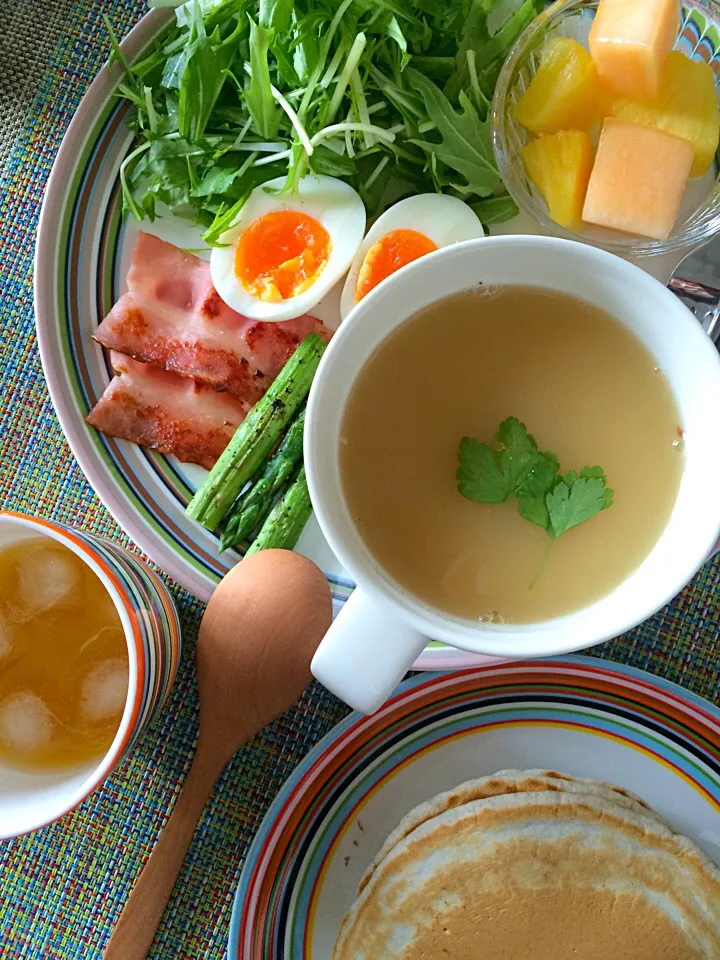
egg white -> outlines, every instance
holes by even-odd
[[[421,194],[406,198],[393,205],[375,221],[357,250],[346,279],[341,298],[341,314],[343,321],[356,304],[355,294],[359,272],[368,249],[389,232],[401,229],[409,229],[425,235],[440,248],[459,242],[485,236],[482,224],[470,207],[460,199],[440,194]]]
[[[299,180],[297,192],[292,194],[273,193],[284,187],[285,177],[272,180],[253,190],[232,227],[219,239],[223,246],[213,248],[210,261],[212,281],[221,298],[238,313],[255,320],[273,322],[295,318],[311,310],[345,274],[362,240],[366,221],[365,206],[356,190],[337,178],[321,175],[309,175]],[[300,295],[277,302],[266,302],[252,295],[237,278],[234,267],[235,249],[239,237],[248,226],[263,215],[284,210],[300,211],[318,220],[330,235],[331,251],[327,264],[313,284]]]

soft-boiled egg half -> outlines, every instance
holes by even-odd
[[[362,240],[366,219],[364,204],[357,192],[342,180],[322,175],[311,175],[300,179],[296,193],[284,194],[279,192],[285,183],[285,177],[272,180],[253,190],[232,227],[221,238],[222,246],[214,248],[211,255],[211,277],[220,297],[239,314],[260,321],[282,321],[297,317],[312,309],[345,274]]]
[[[426,254],[455,243],[484,236],[482,224],[470,207],[460,199],[440,194],[420,194],[400,201],[392,206],[376,220],[359,247],[351,265],[341,297],[341,314],[343,320],[358,302],[381,282],[401,268]]]

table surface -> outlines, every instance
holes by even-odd
[[[127,545],[128,541],[86,483],[60,430],[44,381],[36,345],[32,299],[33,247],[44,186],[64,133],[81,98],[109,51],[101,14],[107,13],[120,36],[145,12],[142,0],[0,0],[0,505],[72,524]],[[0,958],[99,959],[112,925],[160,831],[187,772],[197,728],[197,699],[193,665],[194,645],[203,605],[175,584],[169,582],[184,624],[184,652],[178,678],[166,709],[132,755],[79,810],[35,835],[0,844]],[[213,794],[153,946],[152,958],[223,958],[232,901],[246,850],[269,804],[287,776],[308,751],[346,712],[346,707],[315,685],[290,712],[262,733],[233,759]],[[719,702],[720,564],[717,559],[705,566],[689,587],[664,610],[631,633],[592,651],[594,656],[625,662],[679,683],[714,702]]]

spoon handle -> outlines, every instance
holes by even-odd
[[[119,917],[104,953],[104,960],[145,960],[211,790],[224,765],[211,749],[205,749],[201,739],[181,794]]]

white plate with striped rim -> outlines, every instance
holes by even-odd
[[[93,331],[125,289],[125,278],[140,225],[122,214],[119,167],[131,148],[133,135],[126,125],[129,106],[115,95],[122,78],[120,67],[103,68],[89,89],[71,123],[53,167],[42,210],[36,247],[35,282],[36,319],[42,362],[56,412],[72,450],[90,484],[119,524],[144,552],[190,592],[207,601],[220,579],[240,558],[235,552],[218,553],[218,538],[185,516],[184,509],[206,472],[200,468],[98,433],[84,419],[113,376],[103,351],[92,338]],[[296,547],[322,568],[330,582],[336,614],[355,587],[325,541],[312,517]],[[153,44],[172,19],[169,10],[155,10],[144,17],[121,43],[125,56],[131,63]],[[451,649],[441,644],[431,644],[415,664],[418,669],[452,669],[491,660]],[[178,218],[161,218],[141,228],[188,249],[201,246],[198,233]],[[340,319],[335,295],[316,313],[332,326]]]
[[[93,489],[127,534],[159,565],[189,591],[206,601],[221,578],[240,558],[235,552],[218,553],[218,538],[184,516],[184,508],[204,475],[202,469],[100,434],[85,424],[85,417],[100,396],[112,375],[103,350],[91,339],[93,331],[122,292],[139,224],[123,217],[119,179],[120,166],[132,146],[133,136],[125,124],[129,105],[115,96],[123,74],[118,66],[110,70],[104,67],[91,85],[69,127],[51,173],[39,225],[35,266],[35,311],[42,362],[56,412],[72,450]],[[331,586],[336,614],[355,587],[311,518],[297,547],[323,569]],[[130,63],[144,54],[171,22],[172,11],[157,9],[143,17],[122,43],[123,52]],[[683,23],[683,40],[689,51],[715,64],[720,37],[716,29],[697,8]],[[415,664],[416,669],[455,669],[494,661],[431,642]],[[185,248],[199,247],[198,234],[183,221],[168,216],[141,227]],[[337,296],[331,297],[316,314],[332,327],[337,319]],[[496,232],[537,232],[532,224],[518,218]],[[674,266],[665,257],[651,271],[667,279]]]

